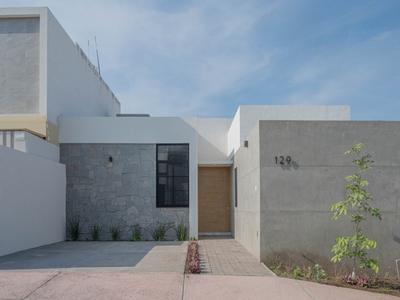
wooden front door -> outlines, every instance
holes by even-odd
[[[199,167],[198,172],[198,220],[199,232],[230,232],[230,167]]]

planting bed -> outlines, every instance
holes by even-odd
[[[187,255],[185,270],[186,273],[199,274],[200,272],[200,261],[198,249],[199,247],[198,242],[192,241],[191,241],[188,246],[188,250]]]
[[[381,293],[390,295],[400,297],[400,282],[395,278],[380,278],[376,277],[368,278],[368,283],[371,287],[363,287],[356,283],[352,284],[347,283],[343,278],[344,276],[349,275],[342,272],[334,273],[323,273],[325,278],[323,279],[317,278],[317,273],[315,268],[302,268],[304,269],[289,267],[284,267],[275,265],[267,264],[267,265],[277,276],[299,280],[311,281],[333,286],[349,288],[378,293]]]

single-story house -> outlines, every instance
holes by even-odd
[[[364,231],[379,243],[373,252],[383,269],[392,267],[400,248],[400,151],[400,122],[350,121],[350,106],[240,106],[233,118],[165,117],[152,117],[148,115],[122,114],[119,102],[80,47],[70,39],[48,8],[1,8],[0,13],[0,60],[7,62],[0,64],[0,144],[7,147],[0,147],[0,228],[9,228],[0,234],[0,255],[66,239],[65,221],[70,218],[78,218],[84,223],[82,239],[90,238],[89,228],[93,223],[105,227],[120,225],[123,240],[128,238],[135,224],[149,230],[162,223],[174,224],[182,220],[189,225],[189,236],[198,238],[199,234],[231,235],[262,262],[272,253],[280,250],[294,259],[303,258],[320,263],[328,263],[336,237],[351,234],[351,223],[346,220],[334,221],[328,207],[346,197],[344,176],[356,173],[352,158],[340,154],[357,143],[363,142],[375,161],[368,179],[372,183],[369,187],[376,200],[373,204],[382,211],[383,221],[367,220]],[[109,232],[103,230],[99,238],[109,239]],[[150,239],[149,233],[143,229],[143,238]],[[173,232],[169,231],[166,238],[173,239]]]

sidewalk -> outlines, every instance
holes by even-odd
[[[14,271],[0,271],[0,299],[22,299],[26,300],[57,299],[61,300],[78,299],[94,299],[98,300],[115,299],[157,299],[176,300],[219,299],[223,300],[248,299],[265,299],[332,300],[337,299],[370,300],[376,299],[389,300],[400,299],[392,296],[362,291],[276,277],[262,276],[229,276],[168,274],[154,273],[128,273],[64,272],[36,272]]]

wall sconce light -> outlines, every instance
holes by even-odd
[[[246,139],[244,142],[244,147],[248,148],[248,141]]]
[[[113,158],[110,156],[109,158],[109,162],[112,163],[113,162]]]

